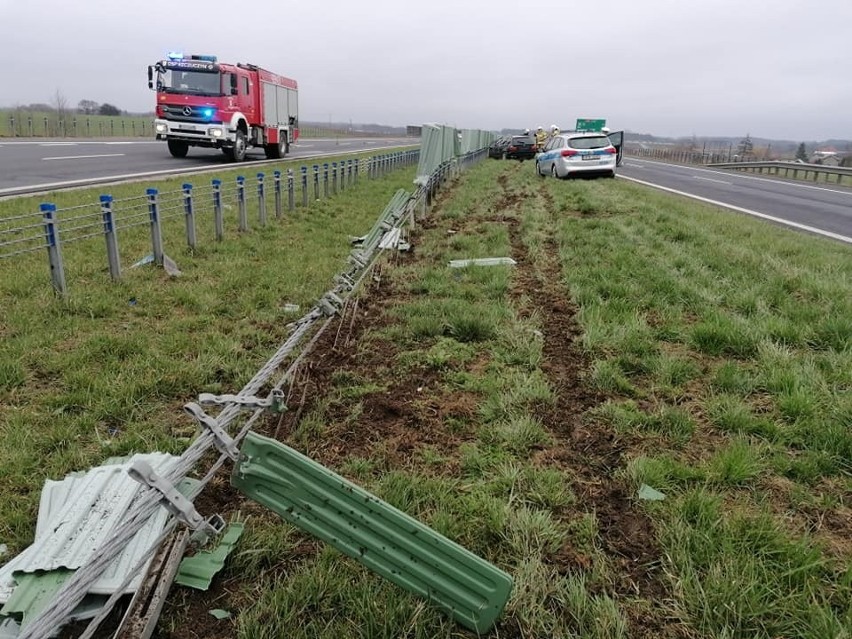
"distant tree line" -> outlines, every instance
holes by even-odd
[[[79,101],[77,109],[78,113],[88,115],[97,115],[114,116],[121,115],[122,111],[117,107],[109,103],[104,103],[100,104],[92,100],[85,99]]]
[[[57,90],[52,99],[52,103],[34,103],[26,105],[16,105],[13,110],[20,111],[43,112],[55,113],[62,119],[73,113],[85,115],[94,115],[111,116],[130,115],[111,103],[99,103],[93,100],[85,99],[79,101],[76,110],[69,108],[69,101],[61,91]]]

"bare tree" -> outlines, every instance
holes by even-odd
[[[64,136],[66,134],[68,122],[68,99],[61,90],[57,88],[53,97],[53,105],[57,113],[59,133]]]

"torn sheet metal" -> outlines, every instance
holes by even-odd
[[[215,548],[198,552],[193,556],[184,558],[181,562],[174,583],[206,591],[209,587],[213,578],[224,566],[225,560],[232,550],[244,529],[244,523],[232,523],[221,536]]]
[[[43,610],[52,600],[57,592],[73,574],[74,570],[61,569],[43,573],[19,574],[16,578],[18,582],[16,587],[9,599],[0,611],[0,614],[14,616],[20,619],[21,627],[25,626]]]
[[[0,639],[16,639],[20,633],[20,625],[16,620],[6,617],[8,618],[0,618]]]
[[[406,251],[410,249],[410,245],[404,238],[404,234],[402,228],[393,228],[383,236],[379,244],[379,249],[390,250],[395,250]]]
[[[401,239],[401,228],[393,228],[384,234],[379,244],[379,249],[396,249]]]
[[[18,584],[9,600],[0,610],[0,614],[10,616],[20,628],[24,627],[33,619],[51,602],[58,591],[72,575],[75,571],[64,569],[26,574],[20,573],[16,576]],[[69,621],[87,620],[96,616],[104,607],[108,599],[108,595],[94,595],[88,594],[72,612]],[[0,630],[0,639],[4,637]]]
[[[471,266],[492,266],[507,265],[512,266],[516,265],[516,261],[509,257],[496,257],[494,258],[485,258],[467,259],[451,260],[449,263],[449,267],[454,268],[461,268]]]
[[[42,491],[34,543],[0,568],[0,603],[6,603],[17,585],[13,573],[33,573],[37,571],[50,571],[62,568],[75,569],[87,563],[116,527],[141,488],[127,473],[127,468],[138,459],[145,460],[161,473],[165,473],[178,461],[177,457],[160,453],[146,455],[136,455],[121,464],[109,464],[94,468],[85,473],[75,473],[60,481],[47,481]],[[112,594],[144,553],[161,533],[169,513],[164,509],[159,509],[104,572],[89,592],[96,594]],[[130,582],[125,592],[133,592],[138,586],[144,571]]]

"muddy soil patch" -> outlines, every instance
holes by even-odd
[[[626,485],[615,477],[616,472],[626,464],[626,451],[641,447],[641,441],[632,441],[602,424],[590,424],[584,415],[606,400],[606,396],[584,382],[584,374],[591,366],[580,345],[581,329],[577,320],[577,308],[565,290],[558,261],[559,247],[552,238],[548,239],[541,258],[534,264],[522,239],[517,218],[506,218],[513,256],[517,263],[512,292],[515,299],[529,299],[527,306],[520,309],[522,315],[537,314],[544,340],[542,369],[546,374],[554,391],[555,401],[551,406],[538,409],[538,416],[554,436],[556,444],[539,455],[538,462],[560,467],[573,477],[578,499],[577,514],[592,512],[596,515],[601,543],[616,572],[610,592],[618,600],[634,597],[660,602],[670,595],[659,571],[661,553],[653,524],[629,493]],[[624,605],[629,617],[631,637],[677,636],[677,628],[668,626],[662,615],[641,614]],[[560,569],[564,571],[588,568],[589,559],[567,546],[555,559],[565,563]],[[518,206],[517,194],[506,192],[500,203],[507,210]],[[553,201],[545,189],[541,189],[543,203],[555,220]],[[501,188],[508,190],[508,181],[500,180]]]

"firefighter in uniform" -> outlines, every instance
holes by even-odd
[[[541,151],[546,143],[547,139],[547,135],[543,127],[539,126],[536,130],[535,136],[538,150]]]

